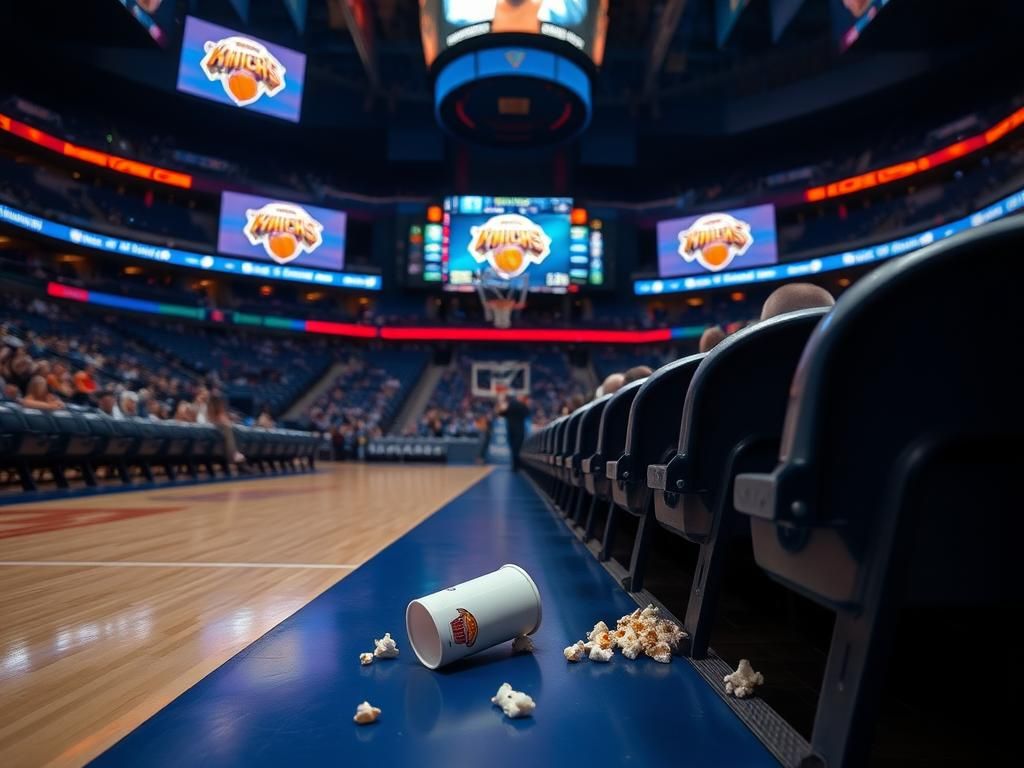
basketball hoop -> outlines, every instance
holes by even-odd
[[[503,276],[491,268],[486,268],[474,274],[473,281],[485,312],[485,319],[490,322],[497,328],[511,328],[512,312],[525,308],[528,291],[528,278],[525,274],[510,278]]]

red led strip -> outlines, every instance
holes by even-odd
[[[191,175],[132,160],[68,142],[0,113],[0,129],[45,148],[77,160],[109,169],[116,172],[176,187],[188,189],[193,186],[193,179]]]
[[[620,343],[641,344],[671,341],[671,333],[669,329],[642,331],[589,330],[583,329],[506,329],[429,327],[381,327],[380,334],[381,339],[413,341],[471,341],[565,343]]]
[[[817,202],[856,193],[927,171],[989,146],[1024,124],[1024,106],[984,132],[947,146],[927,155],[836,181],[826,185],[808,189],[804,193],[804,201]]]

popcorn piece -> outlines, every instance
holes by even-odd
[[[657,621],[660,609],[652,604],[650,604],[645,608],[644,608],[640,614],[640,620],[646,622]]]
[[[510,683],[503,683],[499,688],[497,693],[491,700],[493,704],[501,707],[505,715],[510,718],[517,718],[531,715],[535,708],[535,703],[531,697],[524,693],[512,690]]]
[[[724,676],[724,680],[727,694],[732,694],[739,698],[744,698],[753,694],[755,687],[764,684],[764,678],[762,674],[754,671],[748,659],[741,659],[736,671],[728,675]]]
[[[357,710],[353,719],[355,723],[362,725],[370,724],[376,721],[381,713],[381,709],[371,706],[367,700],[357,706]]]
[[[646,654],[657,662],[666,664],[671,662],[672,651],[669,645],[664,642],[658,642],[653,645],[649,645],[645,650]]]
[[[585,653],[585,645],[583,641],[578,641],[577,643],[564,649],[563,654],[568,662],[578,662]]]
[[[630,659],[635,659],[642,650],[642,645],[639,637],[631,628],[627,627],[613,633],[617,646],[622,652],[624,656]]]
[[[514,653],[530,652],[534,652],[534,645],[532,639],[528,636],[517,636],[512,643],[512,649]]]
[[[599,620],[595,625],[592,631],[587,633],[586,638],[591,641],[595,640],[598,635],[609,632],[609,630],[605,622]]]
[[[368,653],[362,653],[359,655],[360,665],[370,665],[373,661],[375,656],[371,653],[367,652]]]
[[[606,649],[601,648],[600,646],[595,644],[590,650],[589,655],[589,660],[597,662],[609,662],[614,653],[614,649],[610,647]]]
[[[395,658],[400,654],[395,641],[391,638],[390,633],[385,633],[383,638],[374,640],[376,646],[373,655],[377,658]]]
[[[656,631],[660,642],[667,643],[674,653],[678,648],[679,644],[683,639],[687,637],[687,633],[671,621],[663,620],[659,620],[656,625]]]

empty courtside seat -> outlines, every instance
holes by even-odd
[[[601,415],[597,448],[591,456],[583,460],[581,464],[587,490],[602,499],[611,502],[611,487],[606,472],[606,461],[617,459],[622,453],[624,449],[630,409],[634,399],[644,380],[639,380],[627,384],[611,395]],[[607,559],[615,525],[615,507],[613,503],[609,503],[601,545],[598,556],[602,561]]]
[[[683,627],[691,634],[691,654],[701,659],[707,650],[726,546],[736,526],[732,506],[732,483],[737,472],[774,467],[792,378],[809,336],[829,310],[822,307],[780,315],[733,334],[708,353],[695,370],[682,404],[677,448],[668,464],[653,464],[647,468],[647,484],[654,493],[654,513],[661,526],[701,546]]]
[[[570,467],[570,481],[576,491],[576,504],[569,512],[571,523],[580,524],[583,517],[585,508],[593,503],[593,498],[586,490],[582,464],[584,459],[592,455],[596,448],[601,416],[608,395],[583,405],[579,410],[580,417],[576,431],[575,444],[569,461]]]
[[[560,508],[564,515],[569,515],[573,512],[577,498],[582,493],[577,491],[577,487],[573,482],[572,458],[575,451],[580,422],[584,412],[583,408],[579,408],[566,417],[561,433],[560,442],[555,459],[558,480],[561,486],[560,491],[556,499],[556,505]]]
[[[680,359],[662,367],[647,377],[637,391],[630,408],[623,452],[614,460],[606,462],[606,470],[614,502],[620,509],[640,518],[628,572],[630,590],[642,590],[645,561],[652,531],[650,518],[653,514],[651,490],[646,483],[647,466],[664,463],[675,451],[679,438],[679,426],[683,405],[690,382],[705,355],[699,354]]]
[[[894,729],[901,721],[878,716],[887,698],[907,689],[928,735],[918,744],[899,743],[902,750],[924,763],[994,765],[1015,734],[994,726],[1001,680],[974,661],[979,652],[996,664],[1011,664],[1017,649],[1006,630],[1024,587],[1018,547],[1024,535],[1018,483],[1024,472],[1024,378],[1017,358],[1024,347],[1019,296],[1024,276],[1024,222],[1019,218],[962,235],[885,265],[853,285],[811,337],[794,380],[777,467],[773,471],[742,474],[735,480],[735,508],[749,516],[755,559],[772,577],[835,612],[836,621],[813,729],[808,765],[851,766],[867,760],[873,728]]]

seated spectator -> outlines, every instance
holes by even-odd
[[[649,366],[643,365],[639,365],[631,368],[625,372],[624,376],[623,385],[631,383],[650,376],[653,371]]]
[[[712,325],[705,329],[701,336],[698,349],[700,353],[706,353],[710,351],[726,338],[726,334],[719,325]]]
[[[245,456],[238,451],[233,429],[233,423],[230,416],[225,399],[219,395],[215,395],[209,398],[206,416],[210,423],[217,427],[224,437],[226,457],[234,464],[241,464],[246,461]]]
[[[256,426],[264,428],[274,428],[276,425],[271,413],[268,405],[263,405],[256,420]]]
[[[623,373],[612,373],[606,377],[595,393],[595,398],[599,398],[604,395],[613,393],[619,390],[625,384],[625,377]]]
[[[174,420],[191,423],[195,423],[196,421],[195,409],[192,404],[185,400],[180,400],[177,405],[174,412]]]
[[[86,404],[99,388],[94,378],[95,366],[90,361],[83,369],[75,373],[73,377],[73,382],[75,390],[74,401],[80,404]]]
[[[54,362],[46,376],[47,384],[50,390],[62,398],[70,400],[75,395],[75,389],[66,365],[61,362]]]
[[[138,415],[138,410],[139,394],[128,390],[121,391],[118,401],[117,409],[115,413],[115,418],[123,419],[134,418]]]
[[[113,418],[120,418],[116,415],[121,412],[117,408],[115,394],[111,391],[102,391],[97,398],[97,405],[100,411]]]
[[[56,410],[64,407],[63,401],[48,390],[46,380],[41,374],[32,377],[27,388],[26,394],[21,400],[22,406],[44,410]]]
[[[810,283],[789,283],[778,288],[768,297],[763,306],[760,319],[761,321],[783,314],[811,308],[830,307],[835,304],[835,299],[828,291],[821,287]]]

